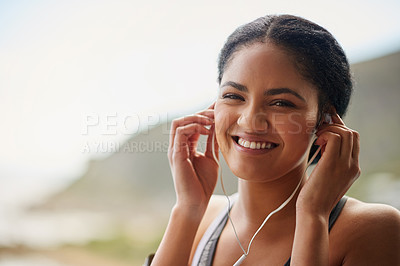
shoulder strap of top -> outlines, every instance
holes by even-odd
[[[345,196],[340,199],[340,200],[332,210],[329,217],[329,233],[340,214],[348,198],[349,197]],[[285,266],[289,266],[291,258],[289,258],[289,260],[283,265]]]
[[[331,230],[333,226],[340,214],[348,198],[347,196],[343,196],[333,209],[330,214],[329,219],[329,231]]]
[[[209,226],[206,231],[203,235],[196,249],[195,254],[192,261],[192,266],[203,265],[211,265],[214,255],[217,243],[222,231],[225,226],[228,219],[228,208],[223,208],[223,209]],[[231,207],[232,207],[237,198],[238,194],[236,193],[230,197]]]
[[[197,247],[194,257],[192,261],[192,266],[197,266],[199,265],[204,266],[208,266],[212,265],[213,258],[215,253],[216,246],[222,231],[225,226],[228,219],[228,209],[224,208],[219,214],[215,220],[211,223],[207,230],[204,234]],[[329,232],[333,226],[340,214],[348,198],[345,195],[337,204],[333,209],[330,214],[329,219]],[[232,206],[237,197],[236,194],[231,197]],[[283,266],[290,266],[290,257],[287,262]]]

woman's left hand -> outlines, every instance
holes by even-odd
[[[321,158],[301,190],[296,204],[297,210],[314,215],[323,215],[323,217],[329,217],[330,212],[336,204],[360,175],[359,158],[359,133],[347,127],[339,116],[336,114],[332,116],[333,124],[323,124],[317,133],[318,138],[315,144],[321,146]]]

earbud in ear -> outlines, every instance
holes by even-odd
[[[333,123],[331,114],[328,113],[324,113],[324,122],[330,124],[332,124]]]

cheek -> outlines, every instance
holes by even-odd
[[[217,137],[222,133],[220,132],[224,132],[225,123],[223,122],[225,119],[224,115],[223,108],[221,108],[218,101],[217,101],[214,108],[214,113],[215,129]]]
[[[311,116],[306,116],[300,113],[292,113],[288,115],[275,115],[273,118],[274,131],[280,135],[297,136],[301,135],[306,136],[312,135],[315,131],[316,119]]]
[[[314,135],[316,119],[311,115],[309,116],[303,113],[295,113],[285,116],[277,117],[275,123],[275,129],[282,139],[286,148],[290,153],[288,157],[292,158],[293,160],[297,160],[304,155],[309,148],[312,142],[312,139]]]
[[[214,109],[215,128],[217,140],[221,150],[225,148],[228,143],[228,136],[229,130],[233,127],[236,122],[238,117],[236,117],[235,112],[233,112],[226,107],[222,107],[221,105],[218,105],[218,100]]]
[[[219,107],[218,102],[218,100],[215,106],[214,111],[215,128],[217,140],[220,146],[222,145],[224,141],[223,138],[226,134],[226,132],[228,128],[229,115],[223,108]]]

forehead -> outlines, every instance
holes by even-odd
[[[308,94],[307,92],[314,94],[316,93],[314,85],[305,79],[303,77],[298,71],[291,56],[283,49],[271,43],[258,43],[243,47],[234,53],[224,72],[221,83],[222,84],[227,81],[232,81],[237,82],[251,88],[259,88],[263,89],[274,88],[290,88],[296,90],[300,90]]]

